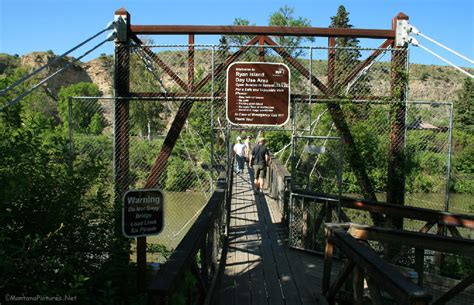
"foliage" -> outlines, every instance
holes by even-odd
[[[0,53],[0,74],[7,74],[11,73],[11,71],[17,68],[21,65],[21,61],[20,57],[16,54],[17,55],[11,55],[4,53]]]
[[[471,78],[467,77],[464,81],[462,90],[458,94],[458,98],[454,106],[455,107],[456,125],[455,127],[459,130],[467,132],[474,136],[474,84]]]
[[[17,127],[21,126],[21,124],[27,124],[34,116],[36,125],[40,119],[44,124],[51,124],[56,113],[56,106],[51,105],[51,101],[42,91],[35,91],[22,100],[9,106],[0,114],[7,123]],[[11,85],[28,73],[27,70],[21,67],[13,70],[7,70],[7,73],[0,78],[0,88],[5,88]],[[32,77],[31,81],[27,81],[19,85],[14,89],[9,91],[7,94],[0,96],[0,105],[2,106],[7,105],[17,97],[19,92],[26,91],[36,79]]]
[[[0,218],[1,227],[0,236],[4,243],[1,262],[3,290],[11,294],[43,294],[48,295],[67,292],[78,293],[79,287],[85,287],[86,279],[99,272],[107,260],[107,253],[112,245],[113,237],[111,233],[112,220],[110,206],[110,196],[105,185],[98,180],[106,168],[105,162],[90,155],[81,155],[71,160],[67,152],[66,139],[60,133],[44,128],[40,125],[36,128],[14,128],[2,122],[0,131],[2,140],[0,144],[0,183],[5,186],[0,194],[2,212]]]
[[[59,99],[58,104],[58,113],[63,125],[67,127],[69,115],[69,100],[71,103],[71,117],[72,127],[74,132],[100,134],[105,124],[104,119],[101,114],[99,101],[96,99],[87,99],[83,100],[79,99],[70,100],[71,97],[79,96],[90,97],[96,97],[101,95],[97,85],[83,82],[66,87],[61,88],[58,94]]]
[[[172,252],[172,250],[169,250],[166,246],[159,244],[147,244],[147,252],[150,253],[158,253],[162,255],[166,260],[171,256]]]
[[[291,136],[290,132],[267,132],[265,135],[267,148],[272,152],[275,153],[279,151],[288,144],[291,143]]]
[[[71,295],[80,304],[124,304],[129,296],[137,296],[135,278],[135,266],[128,264],[129,244],[115,230],[116,210],[112,203],[111,166],[112,154],[110,138],[101,135],[102,117],[95,114],[91,115],[80,105],[74,109],[77,120],[75,139],[73,154],[61,125],[67,114],[67,96],[79,94],[97,95],[96,87],[89,84],[79,84],[61,90],[61,111],[57,110],[56,104],[39,91],[32,94],[20,103],[10,107],[0,117],[0,227],[0,240],[2,244],[0,251],[0,294],[25,295]],[[0,79],[3,88],[20,78],[26,71],[18,69]],[[11,97],[10,93],[0,99],[4,105]],[[29,86],[25,83],[19,89]]]
[[[335,87],[333,89],[334,94],[343,96],[349,94],[367,95],[370,91],[368,84],[369,78],[365,76],[350,87],[349,91],[345,93],[346,87],[341,87],[345,80],[353,70],[359,63],[361,55],[360,51],[355,48],[359,47],[359,41],[357,38],[349,37],[336,37],[334,46],[338,49],[334,49],[334,72],[333,70],[334,79],[333,83]],[[342,4],[338,8],[337,14],[331,18],[330,28],[350,28],[354,27],[349,23],[349,13]]]
[[[175,157],[171,157],[168,162],[166,174],[165,190],[170,191],[181,192],[185,191],[190,188],[193,184],[195,180],[195,174],[189,162],[184,161],[182,158]]]
[[[183,280],[179,283],[175,293],[170,297],[169,305],[181,305],[190,304],[191,302],[190,298],[197,295],[198,291],[196,286],[197,280],[191,272],[187,271],[183,276]]]
[[[221,42],[228,42],[229,45],[237,45],[235,46],[245,45],[249,40],[253,38],[253,35],[224,35],[224,37],[223,35],[224,41]],[[247,26],[254,25],[256,24],[251,24],[249,20],[242,18],[235,18],[233,22],[233,25],[240,26]]]
[[[447,276],[455,278],[462,280],[474,272],[474,261],[469,257],[460,256],[456,255],[446,255],[441,268],[441,275]]]
[[[294,17],[294,8],[284,5],[286,6],[281,7],[275,12],[270,15],[268,25],[272,26],[293,27],[310,27],[311,24],[309,19],[302,17]],[[303,50],[294,48],[301,46],[304,41],[314,41],[314,39],[310,37],[300,37],[278,36],[272,38],[280,45],[287,46],[292,48],[286,50],[294,57],[298,57],[304,54]],[[224,35],[220,42],[221,45],[225,44],[228,45],[238,45],[236,46],[244,45],[255,36],[253,35]],[[233,23],[234,25],[243,26],[255,25],[256,24],[251,24],[249,20],[241,18],[236,18]]]
[[[285,5],[279,9],[269,17],[269,25],[272,26],[295,27],[310,27],[311,23],[309,19],[302,17],[294,17],[294,8]],[[273,38],[278,44],[283,46],[292,47],[292,48],[286,50],[294,57],[299,57],[304,54],[304,50],[300,49],[294,49],[295,47],[299,47],[305,40],[314,43],[315,39],[311,37],[306,38],[304,37],[298,37],[278,36]]]
[[[145,183],[155,159],[159,152],[162,145],[163,140],[153,140],[149,141],[143,140],[136,140],[131,142],[129,155],[130,161],[130,174],[131,186],[135,188],[142,187]]]
[[[150,140],[152,136],[152,133],[159,134],[162,130],[164,126],[163,119],[166,115],[164,105],[162,101],[150,100],[142,100],[140,101],[133,101],[129,102],[130,108],[130,114],[132,130],[133,134],[146,135]],[[161,77],[161,72],[157,69],[152,69],[152,73],[146,66],[141,58],[138,54],[132,54],[130,61],[130,87],[136,92],[153,92],[165,90],[159,81],[155,77]]]

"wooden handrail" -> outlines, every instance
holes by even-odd
[[[353,223],[325,223],[328,236],[336,235],[343,231],[345,235],[349,235],[357,240],[370,241],[377,241],[382,243],[395,244],[401,244],[406,247],[415,249],[415,264],[414,268],[418,275],[418,285],[423,286],[424,270],[424,250],[426,249],[468,257],[474,257],[472,250],[474,247],[474,240],[467,239],[456,237],[451,237],[394,229],[383,228],[357,224]],[[474,282],[474,273],[472,273],[463,280],[439,297],[433,304],[443,304],[454,297]],[[328,291],[328,296],[332,297],[335,289],[328,290],[328,283],[322,284]],[[337,245],[341,248],[337,241],[328,238],[328,243],[333,243]],[[330,252],[325,256],[330,256]],[[349,260],[353,260],[352,256]],[[385,265],[392,266],[387,263]],[[330,263],[325,261],[326,264]]]
[[[224,204],[226,191],[226,182],[224,178],[220,178],[217,184],[217,188],[211,197],[203,210],[175,250],[166,263],[162,265],[160,269],[154,277],[147,289],[152,298],[165,299],[173,293],[179,281],[182,277],[185,271],[190,269],[193,260],[212,224],[218,215],[219,207]],[[148,303],[154,303],[152,300]]]
[[[428,304],[432,297],[430,294],[410,281],[397,271],[388,263],[382,260],[373,250],[359,242],[342,228],[334,227],[327,227],[326,233],[327,235],[327,242],[331,247],[327,247],[323,279],[323,293],[330,303],[332,303],[336,292],[339,288],[334,286],[341,286],[341,282],[349,275],[352,268],[346,268],[343,272],[343,278],[338,279],[333,287],[329,287],[330,279],[330,267],[332,254],[332,245],[334,245],[350,259],[348,266],[354,265],[361,269],[362,271],[396,300],[401,304]]]
[[[393,216],[438,223],[444,225],[474,229],[474,216],[461,214],[456,214],[417,207],[393,204],[381,202],[377,202],[365,199],[357,199],[349,197],[341,196],[341,207],[367,211],[373,213],[383,214]],[[299,191],[297,193],[317,198],[327,198],[330,204],[336,205],[338,197],[335,195],[331,195],[310,191]]]
[[[348,233],[356,239],[377,241],[385,243],[402,244],[414,248],[428,249],[431,250],[465,256],[474,257],[474,240],[445,236],[408,231],[404,230],[375,227],[353,223],[347,223],[343,224],[325,224],[328,227],[348,228]]]
[[[281,163],[277,157],[272,156],[272,160],[271,167],[274,168],[283,179],[291,178],[291,174],[283,164],[281,164]]]

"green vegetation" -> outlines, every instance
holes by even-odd
[[[5,53],[0,53],[0,74],[7,73],[9,73],[16,68],[20,66],[21,62],[20,58],[17,54],[13,56]]]
[[[70,100],[72,96],[100,96],[98,86],[88,83],[80,83],[60,89],[57,102],[41,89],[0,113],[0,275],[0,294],[23,295],[74,295],[83,304],[139,304],[145,300],[135,290],[135,264],[129,259],[133,245],[118,231],[121,209],[114,202],[112,169],[113,151],[112,112],[104,101],[97,99]],[[195,206],[187,205],[185,212],[175,214],[181,221],[171,227],[170,235],[185,227],[206,200],[204,192],[208,191],[208,172],[203,170],[211,164],[210,143],[214,144],[215,156],[224,157],[224,138],[211,129],[211,108],[209,102],[196,102],[158,184],[176,202],[194,202]],[[407,131],[406,158],[408,202],[419,206],[418,199],[428,194],[442,194],[445,190],[447,133],[439,129],[429,130],[416,127],[427,118],[437,127],[446,127],[448,123],[445,108],[410,108],[408,123],[414,125]],[[389,106],[351,103],[350,97],[358,92],[370,93],[369,78],[365,78],[348,91],[335,87],[347,100],[334,101],[342,107],[372,183],[377,191],[383,193],[387,184]],[[163,136],[180,101],[130,101],[130,174],[127,182],[130,189],[143,187],[163,143]],[[455,126],[453,137],[451,192],[468,197],[474,192],[474,124],[472,112],[474,105],[474,85],[470,79],[466,79],[455,103]],[[158,91],[156,76],[145,72],[144,62],[135,54],[131,55],[131,88],[137,92]],[[27,73],[20,65],[20,57],[0,54],[0,88],[5,88]],[[361,58],[359,51],[343,49],[335,53],[335,83],[343,81]],[[294,16],[294,9],[285,6],[270,16],[269,24],[281,26],[310,26],[309,20]],[[411,71],[415,78],[424,82],[434,80],[449,81],[458,76],[447,70],[420,66]],[[265,134],[270,151],[277,152],[291,141],[291,132],[272,131]],[[171,303],[180,304],[187,302],[184,296],[194,292],[196,279],[187,272]],[[227,45],[246,43],[250,37],[224,36],[216,55],[216,66],[232,52]],[[342,180],[344,193],[357,194],[362,193],[355,175],[345,162]],[[196,80],[202,79],[210,68],[210,50],[196,50]],[[312,133],[316,135],[335,135],[333,121],[325,114]],[[318,158],[323,172],[333,172],[338,162],[337,154],[327,153]],[[186,63],[186,51],[162,51],[161,56],[173,59],[172,69]],[[351,27],[347,12],[341,5],[336,16],[331,19],[331,27]],[[327,104],[299,105],[298,115],[310,112],[313,119],[326,110]],[[454,257],[446,261],[445,270],[455,270],[458,275],[471,265]],[[159,243],[149,243],[150,253],[160,254],[166,259],[172,251],[172,246]],[[321,185],[324,192],[337,192],[334,183],[326,183],[319,177],[306,182],[311,185]],[[278,37],[276,42],[293,47],[301,46],[301,38]],[[312,68],[316,75],[327,75],[327,62],[315,61]],[[357,47],[358,40],[337,38],[336,47]],[[218,77],[213,85],[216,92],[225,93],[225,77]],[[293,86],[302,91],[308,83],[299,82],[298,73],[294,73]],[[308,62],[296,48],[291,53],[306,67]],[[388,73],[391,64],[382,62],[372,68]],[[214,121],[225,112],[224,106],[215,104]],[[14,97],[13,93],[0,97],[0,106],[4,105]],[[310,171],[315,161],[314,156],[303,160]],[[298,129],[308,128],[308,120],[297,120]],[[23,92],[33,84],[28,82],[18,87],[17,92]],[[267,60],[282,61],[274,54],[268,52]],[[236,19],[234,24],[249,25],[249,20]],[[170,92],[179,91],[175,84],[165,88]],[[290,149],[279,155],[286,162]],[[100,61],[111,62],[107,55],[101,55]],[[474,206],[463,206],[474,214]],[[201,92],[211,92],[208,84]],[[257,58],[255,52],[248,57],[253,60]]]
[[[309,19],[302,17],[294,17],[294,8],[285,5],[269,16],[269,26],[298,27],[310,27],[311,23]],[[297,49],[306,41],[313,42],[315,38],[307,37],[300,37],[278,36],[279,37],[271,37],[277,44],[289,47],[286,51],[295,58],[299,57],[305,53],[303,49]],[[238,46],[247,44],[249,40],[255,36],[249,35],[223,35],[220,41],[220,45],[236,45]],[[254,25],[249,20],[242,18],[235,18],[233,23],[234,25],[245,26]],[[269,50],[263,50],[268,54]]]
[[[474,114],[474,84],[470,78],[466,78],[464,82],[462,90],[458,94],[458,98],[455,104],[455,127],[453,137],[453,155],[452,162],[455,170],[452,179],[452,183],[450,187],[453,192],[465,194],[474,194]],[[471,206],[471,212],[474,212],[474,206]]]
[[[28,96],[20,103],[9,107],[0,114],[0,228],[0,240],[4,246],[0,251],[0,295],[72,295],[82,304],[142,304],[145,300],[136,291],[136,268],[130,258],[132,247],[129,239],[125,239],[120,231],[121,207],[114,204],[112,159],[113,153],[110,101],[93,98],[70,99],[74,96],[94,97],[100,95],[97,85],[88,83],[80,83],[60,89],[57,102],[40,90]],[[194,117],[186,128],[200,131],[193,137],[185,133],[178,142],[159,184],[166,191],[190,194],[185,200],[196,200],[196,195],[209,190],[208,176],[195,164],[210,163],[209,147],[196,139],[202,136],[210,140],[209,112],[206,104],[193,109]],[[163,142],[158,136],[163,134],[173,106],[165,110],[162,102],[131,102],[130,169],[130,188],[143,186]],[[0,88],[5,88],[26,74],[25,68],[6,69],[0,80]],[[179,221],[181,230],[207,200],[202,193],[197,204]],[[166,259],[172,249],[156,243],[149,243],[150,253],[160,254]],[[144,92],[154,80],[135,74],[134,84]],[[0,106],[4,105],[16,95],[12,92],[0,98]],[[31,86],[35,79],[19,86],[20,93]],[[132,61],[137,67],[140,59],[132,56]]]
[[[132,265],[120,263],[128,258],[127,248],[117,248],[117,244],[123,243],[113,233],[115,213],[111,205],[111,187],[107,178],[110,174],[110,158],[104,158],[90,150],[86,151],[80,149],[84,142],[78,141],[77,153],[72,153],[66,136],[67,98],[69,94],[97,94],[97,86],[90,84],[80,84],[61,90],[58,108],[40,92],[30,95],[24,103],[10,107],[0,118],[0,183],[2,187],[0,193],[0,239],[3,245],[0,251],[0,290],[3,294],[20,295],[73,295],[82,303],[117,304],[131,294],[136,293]],[[100,140],[100,136],[103,119],[100,115],[93,115],[75,103],[72,113],[77,117],[75,128],[77,132]],[[22,75],[23,70],[15,70],[2,79],[2,88],[12,83]],[[107,141],[91,141],[106,152]],[[9,100],[9,96],[1,98],[0,104],[4,104]]]

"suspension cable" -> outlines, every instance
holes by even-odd
[[[329,139],[328,138],[331,134],[333,129],[334,129],[335,124],[333,122],[326,136],[327,138],[324,140],[323,145],[324,146],[326,145]],[[318,165],[321,155],[322,154],[318,154],[317,158],[315,162],[309,175],[311,177],[313,173],[316,169],[317,164]]]
[[[159,83],[161,87],[162,91],[165,95],[168,94],[168,93],[161,79],[156,73],[156,71],[153,65],[153,63],[148,54],[142,50],[141,46],[137,44],[136,43],[135,49],[134,47],[136,53],[144,63],[145,67],[153,76]]]
[[[91,49],[89,50],[79,57],[72,60],[60,69],[56,71],[52,74],[48,76],[19,96],[18,96],[14,99],[2,107],[1,106],[0,111],[2,111],[8,107],[12,106],[16,104],[23,98],[28,95],[35,90],[40,86],[49,80],[53,78],[61,72],[68,68],[73,64],[86,56],[107,42],[114,39],[115,37],[114,35],[110,35],[109,37],[98,44]]]
[[[143,51],[142,46],[136,43],[134,50],[135,52],[140,58],[143,62],[146,68],[159,83],[164,94],[166,95],[167,91],[161,79],[158,75],[156,69],[153,64],[153,62],[150,57],[147,53]],[[191,138],[195,146],[197,146],[195,136],[196,132],[187,122],[184,129],[191,135]],[[196,169],[197,168],[193,168],[194,173],[196,176],[201,187],[201,192],[205,193],[202,181]],[[189,152],[186,142],[181,138],[182,143],[183,141],[184,147],[189,159],[192,160],[191,155]],[[170,112],[177,111],[166,102],[167,107]],[[204,143],[201,136],[198,137],[203,147],[205,147]],[[212,178],[209,172],[208,174],[209,178]],[[211,194],[206,194],[209,196]]]
[[[348,84],[346,88],[345,93],[347,95],[349,95],[349,92],[353,85],[362,77],[366,74],[367,74],[368,70],[376,63],[376,58],[380,56],[379,62],[384,57],[387,52],[386,51],[381,53],[381,57],[379,53],[379,55],[375,58],[354,77]],[[387,51],[391,49],[391,47],[389,47],[386,49]]]
[[[472,78],[474,78],[474,75],[473,75],[456,65],[450,61],[435,53],[435,52],[424,46],[420,43],[414,38],[413,37],[409,37],[409,43],[411,43],[413,45],[421,48],[434,56],[448,64],[464,74]]]
[[[67,55],[76,50],[90,41],[94,39],[103,33],[110,30],[114,28],[115,21],[111,21],[105,28],[97,33],[64,53],[57,57],[56,57],[45,65],[44,65],[16,81],[12,84],[6,88],[0,91],[0,96],[5,95],[9,91],[16,87],[20,84],[42,71],[46,68],[56,63]]]
[[[330,109],[328,108],[327,108],[321,113],[320,113],[315,121],[315,122],[312,123],[310,127],[310,131],[309,135],[311,136],[313,133],[316,127],[319,123],[319,122],[324,114]],[[297,168],[299,165],[304,153],[304,151],[302,151],[296,164],[295,168]],[[309,145],[309,142],[308,143]]]
[[[419,31],[416,27],[412,26],[411,25],[409,31],[414,34],[420,36],[437,45],[441,47],[455,55],[471,63],[472,64],[474,64],[474,60],[471,59],[442,44],[438,42],[432,38],[426,35]]]

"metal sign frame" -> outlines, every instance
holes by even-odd
[[[286,125],[289,121],[291,116],[290,114],[291,108],[290,106],[291,102],[291,71],[289,67],[285,63],[271,62],[249,62],[235,62],[229,65],[226,72],[226,118],[228,122],[234,126],[259,126],[263,127],[274,126],[282,126]],[[288,90],[288,97],[286,101],[287,105],[286,110],[286,118],[283,123],[271,124],[248,123],[242,122],[236,122],[232,121],[229,117],[229,82],[230,78],[229,77],[229,73],[234,65],[241,65],[243,64],[254,65],[270,66],[274,65],[283,67],[286,69],[286,73],[288,73],[288,87],[285,88]]]

